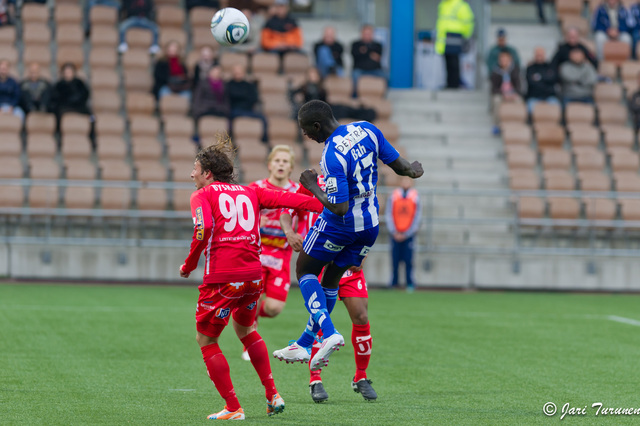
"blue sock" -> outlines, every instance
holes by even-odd
[[[300,278],[300,286],[301,292],[305,301],[305,306],[313,318],[314,322],[318,323],[323,332],[324,337],[330,336],[336,332],[327,309],[327,301],[323,290],[316,275],[308,274]],[[333,303],[335,306],[335,301]]]
[[[320,327],[316,321],[315,322],[310,314],[309,318],[308,323],[300,338],[297,340],[297,344],[308,349],[313,343],[316,335],[320,329]],[[333,311],[337,300],[338,294],[338,289],[328,289],[323,287],[323,291],[325,295],[326,300],[327,310],[329,314]]]

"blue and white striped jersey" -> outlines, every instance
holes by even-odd
[[[378,226],[378,211],[379,207],[376,192],[378,176],[377,166],[379,158],[385,165],[399,158],[399,153],[385,138],[379,129],[369,122],[362,121],[339,126],[326,141],[320,165],[326,184],[325,191],[331,203],[336,204],[349,200],[349,209],[346,215],[342,217],[335,215],[325,208],[321,215],[328,223],[337,228],[357,232]]]

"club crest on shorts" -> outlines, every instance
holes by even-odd
[[[220,308],[216,311],[215,316],[221,319],[223,319],[229,316],[230,312],[230,308]]]
[[[323,246],[325,248],[330,251],[336,252],[340,252],[344,247],[345,246],[340,246],[333,243],[329,240],[326,240]]]

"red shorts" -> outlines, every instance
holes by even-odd
[[[261,280],[234,283],[206,284],[199,286],[200,293],[195,314],[197,331],[210,337],[218,337],[227,325],[231,316],[239,324],[246,327],[253,325],[256,315],[256,305],[263,289]]]
[[[290,254],[284,256],[280,253],[261,253],[262,275],[266,296],[286,303],[286,301],[290,287],[290,262],[291,258]]]
[[[343,275],[339,283],[339,291],[338,295],[341,300],[347,297],[351,297],[368,298],[368,290],[366,281],[363,270],[355,273],[347,270]],[[319,277],[320,282],[322,279],[322,272]]]

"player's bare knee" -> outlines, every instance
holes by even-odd
[[[266,299],[263,310],[271,317],[274,317],[280,314],[284,308],[285,302],[273,299]]]
[[[368,323],[369,322],[368,317],[368,312],[365,310],[359,310],[352,315],[352,320],[353,324],[358,325],[364,325]]]

